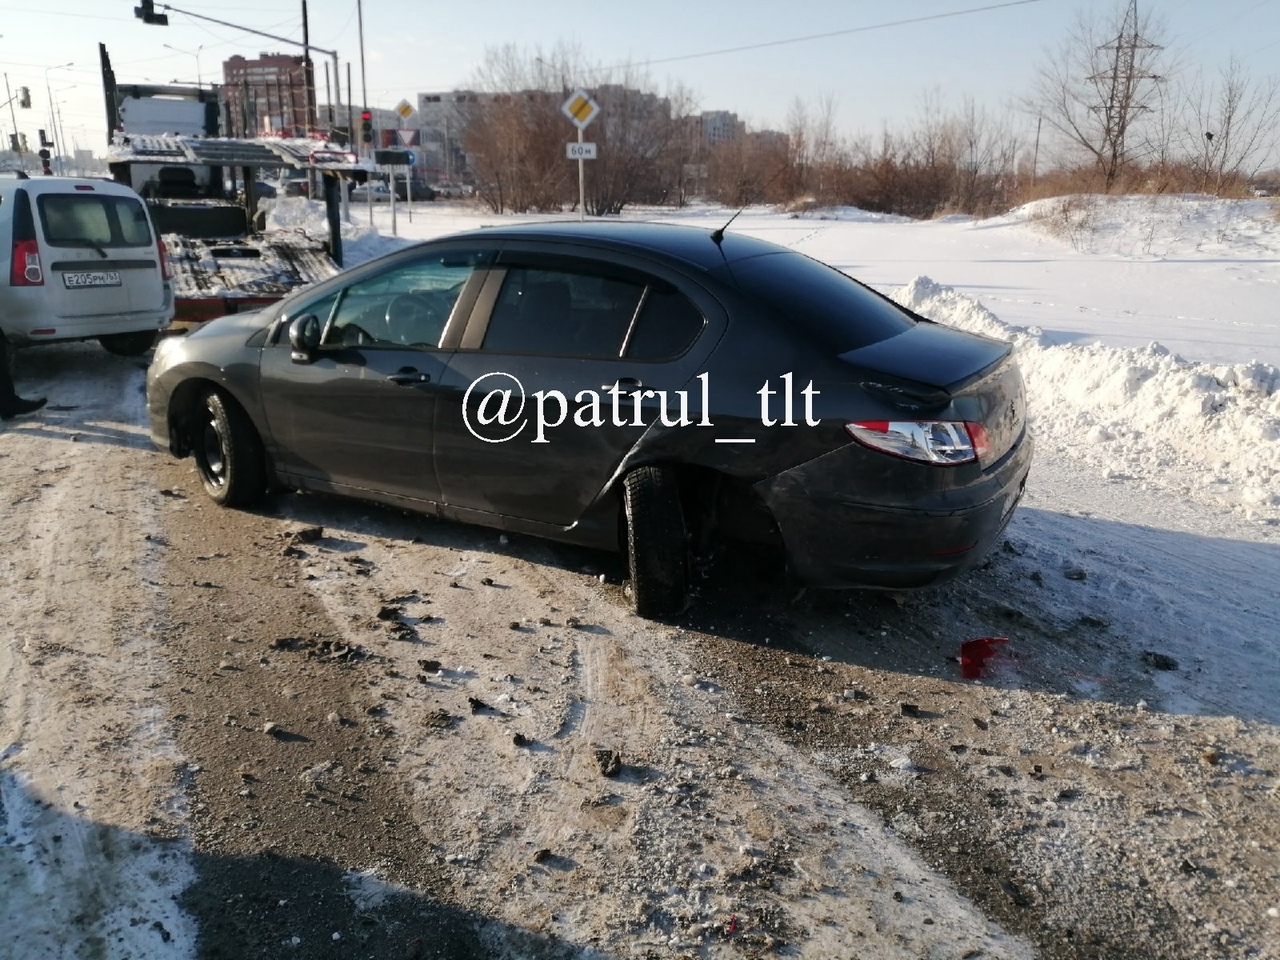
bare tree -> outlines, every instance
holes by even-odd
[[[696,124],[697,100],[692,91],[681,83],[675,83],[665,96],[669,104],[669,121],[671,125],[666,147],[660,160],[660,176],[665,189],[663,199],[680,207],[685,206],[695,191],[699,180],[695,169],[700,155],[699,129]]]
[[[470,107],[462,139],[471,161],[477,194],[494,212],[560,209],[570,190],[570,168],[564,157],[564,120],[558,111],[562,99],[560,89],[549,90],[547,60],[539,56],[528,58],[512,45],[488,50],[474,82],[481,95]],[[556,56],[562,59],[568,55],[561,50]]]
[[[1277,149],[1277,129],[1280,124],[1280,85],[1274,77],[1258,84],[1253,82],[1241,62],[1233,57],[1222,69],[1216,82],[1206,84],[1200,75],[1184,88],[1185,113],[1182,128],[1183,146],[1193,173],[1199,181],[1199,189],[1219,194],[1242,184],[1275,158]]]
[[[1168,76],[1160,42],[1164,30],[1150,14],[1139,14],[1136,0],[1129,0],[1103,24],[1080,17],[1069,39],[1041,66],[1028,107],[1037,113],[1075,149],[1083,151],[1097,168],[1105,188],[1110,191],[1134,158],[1134,147],[1141,142],[1140,129],[1154,105],[1157,86]]]
[[[577,204],[575,168],[565,157],[565,145],[577,133],[559,110],[569,93],[580,87],[590,92],[601,108],[587,134],[598,147],[597,158],[587,165],[585,211],[595,215],[618,214],[627,204],[640,201],[658,202],[670,195],[669,164],[663,161],[670,148],[678,150],[687,127],[686,113],[673,114],[671,100],[650,91],[650,80],[635,67],[604,68],[587,65],[576,50],[561,45],[544,56],[539,50],[528,54],[510,45],[488,51],[474,83],[485,93],[472,112],[465,139],[477,177],[477,193],[496,211],[551,210]],[[681,92],[682,111],[693,99]]]

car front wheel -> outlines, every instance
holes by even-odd
[[[196,409],[192,435],[192,448],[197,470],[206,491],[213,500],[221,505],[232,507],[245,506],[261,498],[266,490],[265,461],[261,442],[249,418],[235,402],[215,391],[210,391],[202,397]]]
[[[689,601],[689,542],[675,472],[670,467],[656,466],[638,467],[626,476],[623,490],[626,530],[626,551],[629,568],[632,599],[637,615],[648,618],[669,617],[683,612]]]

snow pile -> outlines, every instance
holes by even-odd
[[[1041,445],[1040,457],[1063,451],[1097,466],[1110,478],[1133,477],[1213,502],[1222,500],[1245,509],[1255,519],[1280,522],[1280,369],[1260,362],[1221,365],[1187,362],[1156,342],[1137,350],[1093,344],[1054,344],[1036,327],[1008,326],[979,303],[923,276],[892,294],[895,300],[925,317],[965,330],[1013,342],[1027,383],[1033,428]]]
[[[329,228],[323,203],[300,197],[277,198],[267,216],[266,229],[270,231],[300,233],[315,240],[328,240]],[[400,249],[415,241],[383,235],[366,220],[354,218],[341,223],[341,234],[344,250],[344,261],[348,267]]]

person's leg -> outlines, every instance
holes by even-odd
[[[0,332],[0,419],[7,420],[19,415],[36,411],[43,407],[46,402],[45,398],[27,399],[18,396],[14,388],[10,366],[10,349],[5,337]]]

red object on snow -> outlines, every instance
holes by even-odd
[[[965,641],[961,644],[959,660],[963,677],[970,679],[976,679],[982,677],[985,661],[997,655],[996,647],[1007,643],[1009,638],[1001,637],[984,637]]]

